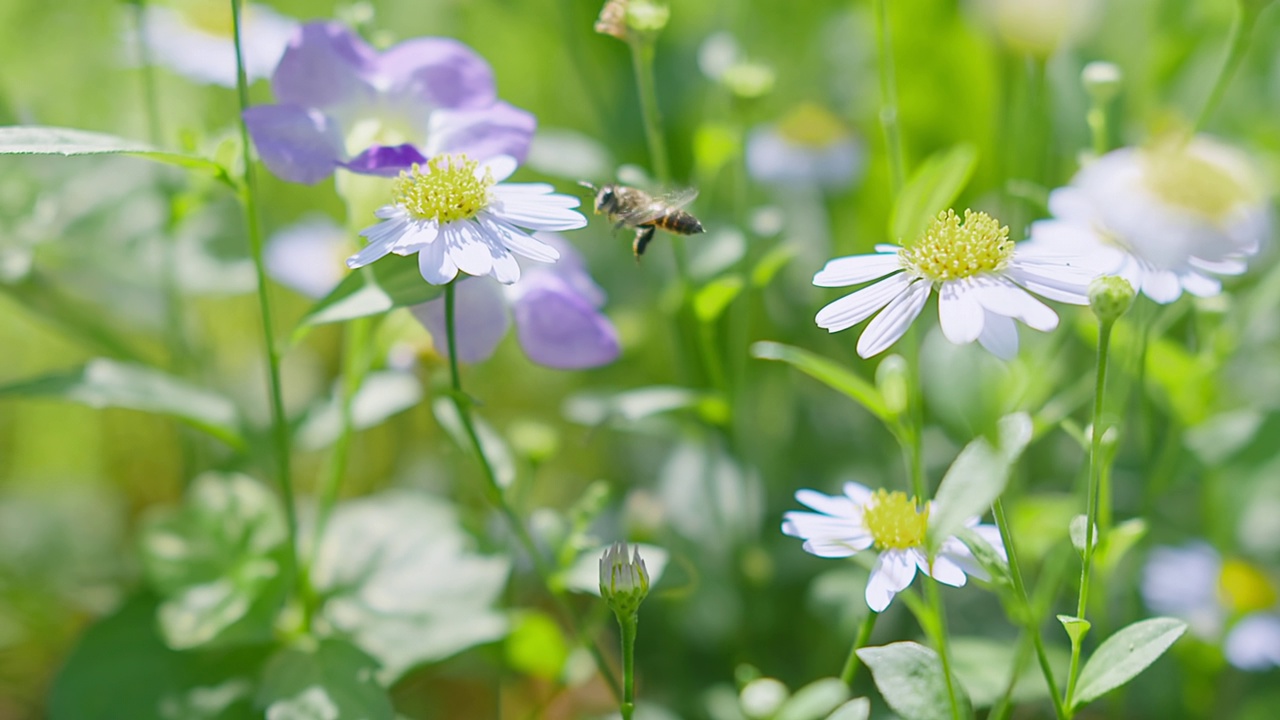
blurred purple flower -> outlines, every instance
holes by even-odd
[[[456,286],[456,331],[460,361],[472,363],[488,359],[509,329],[513,316],[518,341],[528,357],[534,362],[551,368],[568,370],[598,367],[612,362],[619,356],[620,346],[616,329],[600,310],[605,300],[603,291],[588,274],[582,258],[571,245],[555,234],[540,231],[535,238],[558,249],[561,256],[558,264],[532,267],[515,284],[503,285],[478,276],[459,281]],[[443,297],[412,308],[413,313],[429,331],[443,354],[449,353]]]
[[[465,44],[449,38],[415,38],[378,52],[341,23],[309,23],[299,27],[270,80],[278,104],[249,107],[243,116],[263,162],[276,175],[288,181],[313,184],[330,176],[338,165],[361,174],[392,176],[441,153],[462,154],[481,161],[501,154],[523,160],[537,123],[529,113],[497,100],[492,71],[486,61]]]
[[[225,0],[190,0],[176,5],[145,4],[141,36],[133,29],[125,31],[125,44],[131,48],[131,58],[137,55],[139,42],[143,43],[154,62],[197,82],[232,87],[237,85],[237,70],[231,9]],[[277,13],[267,6],[247,3],[243,6],[241,39],[247,77],[250,82],[267,77],[280,59],[290,38],[298,26],[298,22]]]
[[[838,190],[848,187],[860,178],[864,162],[863,151],[858,141],[842,121],[826,109],[810,103],[804,103],[795,108],[776,124],[757,127],[749,133],[746,146],[746,163],[750,175],[759,182],[779,186],[802,185]]]
[[[312,215],[277,231],[266,244],[264,260],[268,274],[279,283],[313,299],[320,299],[333,290],[347,273],[345,260],[353,244],[347,232],[327,216]]]

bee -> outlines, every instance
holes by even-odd
[[[595,193],[594,208],[596,214],[605,214],[615,225],[615,231],[625,226],[637,229],[632,249],[638,261],[643,254],[658,228],[674,234],[689,235],[705,232],[701,222],[690,213],[682,209],[697,197],[698,191],[694,188],[679,190],[659,196],[654,196],[634,187],[617,184],[607,184],[599,188],[585,182],[580,183]]]

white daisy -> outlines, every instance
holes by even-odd
[[[795,499],[818,513],[795,511],[785,512],[782,533],[804,539],[804,550],[819,557],[846,558],[873,547],[880,552],[866,587],[865,600],[875,613],[885,610],[896,593],[909,586],[918,570],[938,581],[954,587],[965,586],[969,574],[985,581],[989,577],[964,543],[954,536],[945,539],[931,564],[925,548],[928,520],[933,504],[929,502],[920,510],[916,500],[899,491],[873,490],[849,481],[843,485],[844,496],[830,496],[811,490],[798,490]],[[966,524],[983,538],[1004,558],[1005,554],[997,527],[978,524],[976,516]]]
[[[1222,285],[1213,275],[1236,275],[1245,271],[1247,258],[1257,253],[1263,240],[1270,234],[1271,217],[1264,188],[1248,158],[1239,151],[1200,135],[1188,141],[1167,140],[1145,148],[1125,148],[1109,153],[1082,169],[1068,185],[1050,194],[1050,209],[1055,218],[1033,224],[1030,237],[1035,245],[1066,247],[1090,254],[1101,272],[1122,277],[1157,303],[1176,301],[1183,291],[1199,296],[1218,295]]]
[[[224,0],[181,0],[165,4],[149,2],[145,7],[143,40],[155,62],[195,81],[230,87],[236,87],[237,73],[232,16],[229,3]],[[279,14],[265,5],[245,4],[242,11],[242,39],[247,76],[250,81],[270,76],[298,26],[297,21]],[[137,43],[138,37],[131,31],[125,38],[130,45]]]
[[[1088,304],[1087,286],[1098,271],[1085,266],[1085,257],[1067,248],[1018,245],[1009,240],[1008,229],[987,214],[966,211],[963,220],[950,210],[938,216],[919,239],[902,246],[878,245],[874,254],[831,259],[812,281],[820,287],[840,287],[883,279],[827,305],[816,316],[817,324],[833,333],[848,328],[879,312],[860,336],[856,350],[864,359],[883,352],[901,338],[922,309],[934,288],[939,294],[939,319],[944,336],[956,345],[978,341],[992,353],[1007,360],[1017,354],[1018,340],[1014,318],[1042,332],[1055,329],[1059,316],[1026,290],[1053,300],[1080,305]]]
[[[514,172],[518,163],[510,156],[499,156],[480,164],[462,155],[439,155],[402,173],[394,182],[392,203],[375,212],[383,221],[360,232],[370,243],[346,262],[350,268],[362,267],[392,252],[403,255],[418,254],[420,273],[430,283],[440,285],[452,281],[459,271],[475,276],[490,275],[502,283],[514,283],[521,275],[513,253],[542,262],[555,262],[560,252],[525,231],[579,229],[587,224],[586,217],[573,209],[580,204],[576,197],[554,193],[551,185],[500,183]]]

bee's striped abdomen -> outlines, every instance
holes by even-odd
[[[652,224],[669,232],[685,235],[702,233],[704,229],[698,219],[688,212],[681,210],[673,210],[653,220]]]

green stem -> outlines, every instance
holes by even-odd
[[[895,74],[890,31],[888,23],[888,0],[876,0],[875,7],[877,30],[877,44],[879,59],[879,80],[881,100],[880,119],[885,137],[889,158],[891,187],[894,197],[898,195],[905,182],[905,152],[901,137],[898,120],[898,109]]]
[[[1086,116],[1087,123],[1090,130],[1092,142],[1092,148],[1094,155],[1099,157],[1107,153],[1109,147],[1107,109],[1105,103],[1095,99]]]
[[[369,318],[359,318],[350,322],[343,331],[342,374],[339,389],[340,429],[327,465],[326,473],[320,487],[316,522],[313,532],[313,548],[317,548],[330,515],[337,502],[346,469],[354,427],[353,408],[355,398],[368,372],[370,359],[367,350],[373,325]]]
[[[860,665],[856,652],[868,642],[878,618],[878,613],[869,610],[867,615],[860,627],[859,631],[851,647],[841,673],[841,678],[844,683],[851,688],[856,677],[857,671]]]
[[[1228,48],[1213,87],[1195,123],[1194,130],[1202,129],[1224,97],[1226,90],[1243,60],[1248,48],[1254,24],[1261,11],[1261,4],[1239,0],[1237,12],[1233,20],[1228,41]]]
[[[634,678],[634,652],[638,626],[638,617],[634,614],[629,618],[625,619],[621,616],[617,617],[620,627],[623,675],[623,696],[620,709],[623,720],[632,720],[635,707]]]
[[[584,645],[592,655],[599,671],[609,685],[616,699],[622,700],[622,687],[594,639],[588,637],[579,624],[578,618],[553,585],[554,571],[543,556],[534,539],[507,500],[483,446],[471,415],[469,402],[462,389],[459,367],[454,350],[456,346],[455,281],[445,285],[446,340],[450,358],[449,364],[453,397],[460,421],[480,465],[485,482],[485,496],[502,514],[531,560],[536,573],[578,642]]]
[[[993,505],[993,512],[1008,559],[1010,574],[1018,600],[1020,604],[1026,631],[1032,639],[1040,667],[1053,702],[1056,717],[1060,720],[1066,720],[1067,714],[1060,696],[1039,628],[1040,623],[1038,614],[1032,606],[1021,571],[1014,541],[1001,499],[997,498]]]
[[[932,628],[935,635],[934,639],[941,661],[951,714],[953,720],[961,720],[962,716],[961,708],[952,674],[947,639],[947,626],[944,607],[941,595],[938,588],[939,583],[931,577],[924,581],[930,609],[933,616]]]
[[[1102,469],[1101,443],[1103,434],[1102,415],[1110,337],[1114,321],[1100,321],[1099,326],[1095,395],[1091,428],[1089,483],[1087,493],[1085,540],[1079,593],[1076,616],[1082,620],[1086,618],[1095,541],[1095,527],[1097,520]],[[1069,680],[1064,705],[1071,707],[1078,674],[1081,642],[1073,642]]]
[[[631,51],[633,68],[638,91],[643,123],[654,177],[660,187],[666,188],[671,181],[666,144],[658,102],[654,72],[655,37],[648,33],[636,33],[627,41]],[[687,256],[683,236],[669,233],[678,276],[683,283],[689,278]]]
[[[305,577],[299,572],[298,549],[298,526],[291,472],[291,438],[283,401],[280,366],[281,357],[275,336],[263,252],[263,238],[257,198],[256,176],[251,143],[242,112],[249,107],[248,88],[241,38],[241,0],[231,0],[237,70],[237,87],[240,110],[239,123],[244,176],[240,194],[245,216],[250,253],[255,269],[258,301],[261,317],[267,363],[277,478],[285,511],[288,547],[285,572],[296,584],[296,591],[300,599],[311,595]]]

